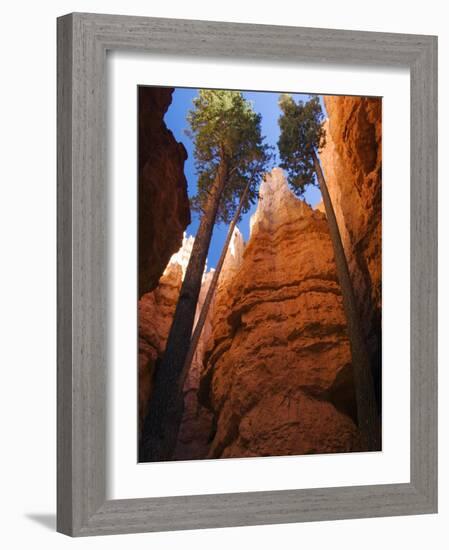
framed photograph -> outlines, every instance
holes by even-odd
[[[74,13],[58,20],[58,532],[78,536],[432,513],[437,512],[437,38],[432,36],[394,34]]]

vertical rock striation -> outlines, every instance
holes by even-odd
[[[369,351],[371,356],[372,367],[380,403],[381,371],[381,191],[382,136],[381,99],[343,96],[325,96],[324,101],[328,116],[326,124],[326,145],[320,156],[321,161],[340,230]]]
[[[212,332],[205,358],[199,394],[200,401],[213,412],[215,424],[208,457],[233,457],[319,453],[357,450],[359,443],[357,430],[352,417],[354,413],[354,398],[350,367],[351,357],[340,293],[326,219],[322,213],[314,211],[290,193],[282,170],[276,168],[262,183],[258,208],[252,219],[250,240],[243,252],[243,243],[236,241],[235,252],[223,272],[216,296],[211,323]]]
[[[184,163],[187,157],[187,153],[183,145],[177,142],[170,130],[168,130],[163,119],[172,99],[173,88],[140,87],[138,88],[139,110],[139,236],[139,297],[155,288],[172,254],[181,247],[183,232],[190,222],[190,212],[186,178],[184,174]]]

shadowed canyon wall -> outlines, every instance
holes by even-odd
[[[182,243],[183,232],[190,222],[190,210],[187,192],[187,183],[184,173],[184,165],[187,155],[184,146],[176,141],[171,131],[167,128],[163,118],[171,103],[173,88],[140,87],[138,88],[139,98],[139,181],[138,187],[139,197],[139,297],[155,288],[172,254],[178,250]]]
[[[381,387],[381,282],[382,276],[381,253],[381,181],[382,151],[382,107],[381,98],[365,98],[341,96],[325,96],[324,101],[328,116],[326,124],[326,145],[320,156],[329,191],[334,207],[348,263],[368,347],[371,357],[372,368],[377,390],[377,397],[380,405]]]

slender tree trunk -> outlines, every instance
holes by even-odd
[[[313,160],[324,204],[334,251],[338,278],[340,283],[352,354],[352,361],[356,398],[358,422],[364,450],[380,450],[380,426],[375,397],[374,384],[369,357],[366,346],[349,271],[348,265],[332,203],[317,154],[313,151]]]
[[[158,461],[171,459],[176,444],[177,434],[176,427],[182,414],[183,403],[180,412],[178,394],[179,381],[189,348],[196,308],[209,247],[220,201],[226,181],[228,168],[226,160],[222,159],[217,171],[217,175],[210,193],[205,211],[201,219],[181,288],[165,350],[164,355],[155,372],[152,394],[150,398],[148,413],[144,421],[139,450],[139,461]]]
[[[182,374],[180,378],[178,391],[181,393],[195,353],[215,291],[222,268],[224,263],[231,240],[242,209],[249,191],[250,183],[249,181],[243,192],[237,209],[228,230],[227,236],[218,262],[209,287],[191,339],[189,351],[187,355]]]

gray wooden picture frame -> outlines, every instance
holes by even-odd
[[[75,536],[188,529],[431,513],[437,512],[437,37],[427,36],[196,21],[75,13],[58,18],[58,410],[57,530]],[[106,111],[106,54],[107,50],[132,50],[151,53],[235,59],[243,57],[271,61],[299,61],[409,67],[411,76],[411,316],[411,478],[409,483],[328,488],[118,500],[106,500],[106,463],[107,293],[107,244]]]

